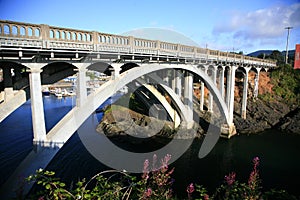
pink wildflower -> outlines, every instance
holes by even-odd
[[[147,198],[151,196],[152,194],[152,190],[153,189],[149,188],[144,192],[144,196],[143,194],[144,198]]]
[[[231,173],[227,176],[226,174],[225,179],[225,180],[229,186],[232,185],[235,181],[236,174],[237,173],[233,172]]]
[[[191,196],[192,194],[195,190],[193,183],[192,182],[189,186],[188,184],[187,190],[186,190],[188,194],[188,199],[191,199]]]
[[[256,156],[253,160],[253,170],[250,174],[250,176],[248,180],[248,184],[253,191],[258,185],[259,177],[259,170],[257,168],[259,165],[259,158],[257,157]]]
[[[149,178],[149,161],[147,158],[144,162],[144,165],[142,178],[146,180]]]
[[[168,162],[170,161],[171,157],[171,156],[172,155],[168,154],[163,158],[165,159],[162,159],[162,167],[164,168],[168,168]]]
[[[188,194],[190,194],[194,192],[194,186],[192,182],[187,188],[187,190],[186,190]]]
[[[209,197],[206,193],[204,196],[204,200],[209,200]]]
[[[156,171],[157,170],[156,167],[157,160],[157,156],[155,153],[153,156],[152,170],[152,171]]]

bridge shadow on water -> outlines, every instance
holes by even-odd
[[[178,196],[186,197],[186,188],[188,184],[192,182],[206,186],[210,193],[223,182],[225,175],[233,171],[237,172],[237,179],[246,182],[252,167],[251,164],[252,157],[259,156],[261,160],[260,172],[264,189],[277,188],[287,189],[292,194],[300,195],[298,188],[300,161],[297,157],[298,148],[300,140],[299,135],[294,135],[271,130],[265,133],[247,136],[245,135],[239,135],[235,136],[229,140],[219,139],[216,145],[206,157],[199,159],[198,154],[204,139],[195,139],[190,147],[179,159],[172,163],[170,167],[175,167],[173,178],[175,179],[174,186],[174,190]],[[36,152],[32,145],[32,134],[30,110],[30,101],[28,101],[0,124],[0,170],[1,176],[0,183],[2,192],[4,190],[3,185],[15,171],[21,163],[34,166],[36,169],[43,168],[42,164],[34,163],[29,162],[35,157],[47,159],[56,154],[45,169],[56,172],[56,176],[69,185],[73,185],[79,180],[83,178],[89,179],[94,175],[104,170],[110,169],[91,155],[82,143],[78,134],[76,133],[71,137],[61,149],[55,148],[46,148],[38,154]],[[51,128],[57,120],[72,108],[72,99],[66,99],[59,101],[50,98],[43,100],[48,102],[45,106],[45,110],[47,129]],[[144,152],[148,146],[150,151],[161,147],[170,140],[159,140],[155,145],[153,140],[144,141],[138,144],[130,144],[125,142],[128,138],[112,138],[111,140],[116,144],[128,150],[136,149],[135,152]],[[34,186],[31,193],[38,190],[38,187]],[[140,163],[141,170],[144,163]],[[20,179],[28,175],[24,174]],[[140,173],[135,175],[139,177]]]

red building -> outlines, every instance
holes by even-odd
[[[296,44],[295,56],[294,65],[294,69],[300,69],[300,44]]]

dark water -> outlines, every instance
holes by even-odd
[[[241,181],[247,181],[249,175],[252,167],[251,160],[257,156],[261,159],[260,168],[260,175],[263,181],[262,183],[265,189],[276,188],[285,189],[293,194],[300,195],[298,188],[300,176],[300,162],[299,155],[300,135],[291,134],[270,130],[261,134],[246,136],[242,135],[236,136],[229,140],[220,139],[212,151],[203,159],[198,159],[198,153],[202,140],[195,140],[192,145],[181,158],[175,162],[170,166],[175,167],[174,177],[175,179],[174,187],[178,194],[184,194],[187,185],[192,182],[204,185],[212,192],[215,187],[222,183],[226,174],[233,171],[237,172],[237,179]],[[18,165],[32,149],[32,131],[30,111],[30,101],[28,101],[0,124],[0,184],[4,183]],[[84,178],[88,178],[108,168],[94,158],[85,148],[81,142],[76,132],[59,152],[47,167],[50,170],[56,171],[58,176],[68,183]],[[51,96],[44,99],[46,126],[48,130],[63,117],[63,115],[69,111],[75,103],[75,98],[65,98],[59,99]]]

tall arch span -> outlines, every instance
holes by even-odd
[[[228,109],[218,89],[213,82],[209,76],[205,74],[205,72],[193,65],[189,65],[159,64],[144,64],[139,67],[131,69],[123,73],[113,80],[111,80],[102,85],[96,92],[88,96],[86,100],[82,105],[83,106],[73,108],[62,120],[51,129],[47,135],[47,140],[54,143],[63,145],[84,122],[106,99],[110,97],[116,92],[122,88],[127,84],[141,76],[157,71],[165,69],[180,69],[185,70],[200,76],[206,84],[207,87],[211,92],[215,98],[216,102],[220,109],[227,123],[229,124]]]

